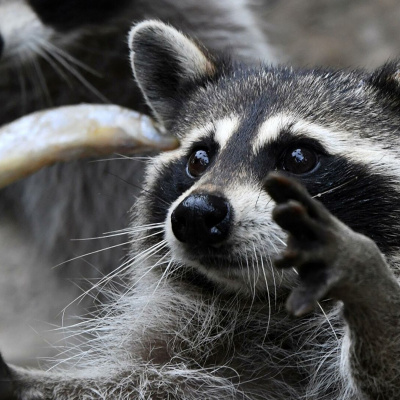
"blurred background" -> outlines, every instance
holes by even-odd
[[[400,55],[400,3],[395,0],[354,0],[350,1],[342,0],[308,0],[300,2],[295,0],[273,0],[265,2],[258,10],[266,24],[266,30],[271,42],[280,52],[280,60],[296,65],[305,66],[321,65],[337,67],[358,67],[370,69],[377,67],[389,59]]]
[[[338,68],[359,67],[371,69],[400,54],[400,2],[393,0],[253,0],[247,5],[242,1],[205,1],[202,7],[190,0],[154,1],[119,0],[122,11],[114,14],[105,6],[106,18],[99,13],[91,14],[93,7],[104,6],[108,0],[93,2],[86,0],[87,9],[81,8],[79,1],[15,0],[0,0],[0,51],[0,126],[36,110],[67,104],[77,104],[81,102],[116,103],[144,112],[148,111],[131,78],[126,41],[126,34],[132,22],[148,17],[166,20],[195,36],[217,50],[232,49],[240,59],[264,59],[272,63],[285,63],[305,67],[320,65]],[[59,263],[83,254],[117,244],[127,239],[115,238],[94,243],[71,242],[71,239],[99,236],[104,232],[125,228],[129,220],[128,210],[138,192],[143,171],[143,162],[132,163],[127,171],[126,162],[110,161],[95,164],[92,160],[51,167],[20,183],[0,192],[0,349],[8,361],[25,365],[37,365],[39,360],[62,351],[64,343],[52,329],[57,326],[76,322],[75,315],[82,316],[97,298],[73,303],[64,314],[63,309],[94,281],[114,268],[126,251],[126,246],[55,267]],[[23,39],[34,36],[39,29],[41,39],[19,49],[19,44],[11,41],[13,31]]]

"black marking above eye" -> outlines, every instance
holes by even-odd
[[[315,169],[319,163],[319,159],[318,154],[315,150],[308,146],[304,145],[295,145],[286,149],[283,154],[279,167],[283,170],[295,174],[304,174],[309,172]]]
[[[188,160],[186,170],[188,175],[192,178],[196,178],[201,176],[205,172],[208,167],[210,163],[210,158],[208,150],[204,149],[197,149],[192,152]]]

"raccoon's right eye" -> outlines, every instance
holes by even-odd
[[[209,154],[206,150],[202,149],[198,149],[193,151],[188,160],[187,166],[186,170],[188,175],[192,178],[196,178],[202,175],[206,170],[210,162]]]
[[[285,151],[281,161],[281,168],[285,171],[298,175],[304,174],[313,170],[318,164],[318,155],[311,147],[303,145],[296,145],[290,147]]]

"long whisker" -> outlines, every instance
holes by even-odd
[[[257,275],[257,277],[254,270],[254,260],[252,264],[253,264],[253,297],[251,305],[251,309],[253,305],[256,297],[256,286],[259,279],[259,275],[260,273],[259,268],[260,268],[256,250],[254,243],[253,242],[254,259],[256,263]]]
[[[271,301],[269,287],[267,276],[265,271],[263,259],[262,254],[260,254],[261,266],[265,282],[267,292],[268,304],[268,318],[266,332],[263,341],[263,345],[265,341],[267,334],[269,330],[270,323],[271,317],[271,311],[272,313],[271,306]]]
[[[82,241],[99,240],[107,238],[115,237],[119,236],[132,234],[137,233],[148,230],[162,228],[163,224],[158,223],[154,225],[156,226],[149,226],[139,227],[136,229],[128,228],[119,232],[113,233],[112,231],[108,234],[102,234],[102,236],[85,238],[81,238],[69,239],[72,241]]]
[[[355,177],[335,187],[325,191],[317,194],[311,197],[315,198],[319,198],[324,195],[330,193],[331,193],[353,182],[357,180],[358,178],[358,176],[355,176]]]
[[[38,61],[34,56],[32,60],[33,65],[37,75],[39,84],[43,92],[48,105],[52,105],[53,104],[49,90],[47,85],[46,80],[42,72],[42,70]],[[36,51],[36,48],[34,46],[30,46],[32,50],[32,51]]]
[[[100,72],[96,70],[80,60],[79,60],[66,51],[56,46],[52,43],[43,39],[41,41],[42,46],[47,48],[47,49],[56,53],[60,56],[79,67],[97,77],[101,78],[104,76]]]
[[[277,300],[277,284],[275,276],[275,268],[272,261],[270,254],[266,252],[264,252],[265,255],[268,260],[268,261],[272,276],[274,288],[274,302],[276,308]],[[270,237],[269,239],[269,243],[272,247],[276,248],[273,243],[273,242]]]
[[[167,275],[173,262],[173,260],[170,260],[168,264],[163,273],[159,279],[153,292],[152,296],[154,296],[154,295],[158,288],[161,283]]]
[[[110,281],[118,275],[124,274],[126,270],[130,269],[132,265],[132,259],[129,259],[123,263],[114,270],[102,278],[95,284],[90,288],[76,298],[65,307],[64,311],[73,304],[80,301],[89,294],[89,293]],[[143,253],[150,251],[151,255],[152,255],[164,248],[159,243],[156,245],[139,254],[143,255]]]
[[[335,337],[335,338],[339,345],[340,343],[340,342],[335,330],[328,317],[326,313],[320,303],[321,302],[317,302],[317,304],[324,316],[332,332]]]
[[[55,60],[69,72],[78,80],[89,90],[95,95],[102,101],[106,103],[110,103],[112,102],[102,94],[75,68],[64,58],[58,53],[53,51],[47,53],[52,56]],[[46,44],[42,43],[43,47],[46,47]]]
[[[124,157],[112,157],[114,158],[110,158],[91,160],[87,162],[90,163],[98,163],[112,161],[118,161],[122,160],[131,161],[137,161],[145,163],[148,163],[149,159],[150,158],[142,157],[134,157],[130,158]]]
[[[115,237],[119,236],[128,235],[131,233],[127,231],[128,232],[115,233],[117,234],[104,235],[96,237],[82,238],[70,239],[70,241],[87,241],[98,240]]]
[[[40,86],[36,77],[36,74],[34,74],[35,68],[33,62],[31,58],[28,58],[24,64],[23,64],[26,71],[26,75],[31,83],[34,97],[38,101],[40,100],[42,107],[43,105],[43,94]]]
[[[36,51],[42,58],[48,62],[48,63],[56,72],[67,84],[71,89],[74,86],[69,78],[51,57],[51,53],[47,50],[44,48],[39,47],[41,46],[36,46]]]
[[[159,196],[156,196],[148,190],[147,190],[140,186],[131,182],[127,181],[124,179],[110,172],[107,173],[112,176],[113,176],[122,181],[145,192],[148,193],[149,193],[154,196],[159,200],[168,206],[170,205],[168,202]]]
[[[104,233],[105,235],[110,234],[122,232],[138,232],[144,230],[149,227],[154,227],[158,226],[159,227],[163,227],[163,223],[152,223],[150,224],[146,224],[135,227],[127,227],[119,230],[109,231],[108,231]]]
[[[23,66],[22,68],[23,62],[22,57],[18,54],[18,59],[16,63],[16,65],[18,72],[18,78],[21,89],[21,106],[22,112],[24,115],[26,111],[27,101],[27,97],[26,82],[23,71]]]
[[[105,248],[80,255],[70,259],[64,261],[52,267],[52,268],[56,268],[64,264],[81,258],[94,254],[98,253],[118,247],[130,244],[131,242],[129,241],[127,242],[126,242],[111,246]]]
[[[143,274],[136,280],[134,281],[135,285],[138,283],[153,270],[155,269],[155,267],[162,265],[166,263],[170,263],[172,261],[170,260],[169,260],[165,262],[162,261],[169,256],[170,256],[170,252],[167,252],[165,255],[158,260],[156,264],[153,265]],[[167,246],[165,244],[165,246],[160,248],[159,250],[160,250]]]

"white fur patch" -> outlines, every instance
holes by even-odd
[[[258,133],[254,140],[252,144],[253,151],[256,155],[265,145],[272,142],[278,138],[281,131],[287,128],[292,124],[294,120],[293,116],[286,114],[280,113],[271,117],[264,121],[259,129]]]
[[[37,53],[37,49],[42,47],[42,41],[47,41],[52,37],[53,30],[45,26],[29,6],[25,2],[17,0],[0,0],[0,32],[4,41],[4,59],[17,56],[22,60],[28,58]]]
[[[214,123],[215,135],[215,141],[219,144],[221,149],[225,147],[225,146],[228,141],[238,128],[239,124],[239,118],[236,116],[231,116],[218,121]]]

